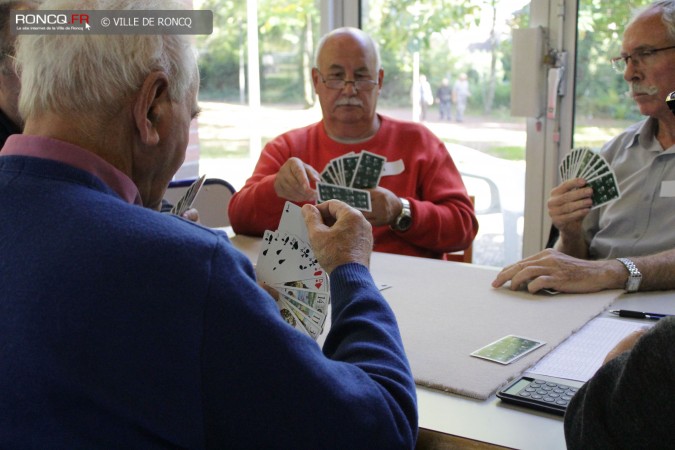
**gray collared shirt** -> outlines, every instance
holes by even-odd
[[[675,247],[675,145],[664,150],[656,138],[657,123],[655,119],[649,118],[635,124],[607,143],[600,152],[615,171],[621,196],[618,200],[591,211],[583,222],[591,258],[598,259],[647,255],[670,249]]]

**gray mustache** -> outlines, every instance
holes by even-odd
[[[654,95],[658,92],[658,88],[654,86],[645,86],[635,83],[633,83],[629,85],[629,92],[632,94],[641,94]]]
[[[337,106],[362,106],[362,101],[357,98],[353,97],[349,97],[347,98],[342,98],[338,100],[335,104]]]

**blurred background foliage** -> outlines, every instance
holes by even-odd
[[[421,70],[435,88],[444,77],[454,80],[462,71],[468,74],[472,92],[469,109],[484,115],[507,116],[510,104],[511,44],[510,29],[527,27],[529,23],[529,4],[510,12],[506,19],[499,18],[497,11],[503,5],[497,0],[369,0],[363,2],[363,27],[379,44],[385,75],[385,85],[381,94],[381,103],[388,106],[409,106],[414,54],[418,53]],[[314,57],[314,47],[320,36],[320,5],[318,0],[258,0],[258,37],[261,97],[262,104],[310,107],[315,103],[310,73]],[[581,0],[579,6],[576,87],[576,110],[578,118],[591,120],[604,118],[635,120],[640,117],[632,102],[625,97],[625,80],[611,69],[610,58],[620,53],[621,33],[633,8],[649,3],[648,0]],[[202,99],[240,103],[247,103],[247,10],[245,0],[195,0],[195,7],[212,10],[214,14],[214,32],[210,35],[196,37],[200,59],[201,87],[200,95]],[[479,26],[488,31],[478,40],[471,42],[458,40],[459,33]]]

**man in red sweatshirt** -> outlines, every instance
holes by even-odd
[[[265,146],[253,174],[242,189],[234,195],[229,206],[229,215],[234,231],[239,234],[262,235],[265,229],[276,229],[286,199],[300,204],[316,202],[316,184],[320,179],[319,172],[333,159],[351,152],[358,153],[364,150],[384,157],[390,162],[400,161],[399,169],[389,176],[382,176],[378,186],[370,190],[372,210],[363,214],[372,225],[376,251],[434,258],[444,258],[445,253],[466,249],[475,237],[478,227],[472,204],[458,171],[442,141],[422,125],[393,119],[376,113],[377,100],[383,84],[384,72],[380,65],[378,50],[372,38],[362,31],[354,28],[339,28],[324,36],[318,44],[316,63],[312,71],[313,82],[322,109],[323,119],[318,123],[282,134]]]

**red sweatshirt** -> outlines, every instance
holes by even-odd
[[[410,201],[413,220],[412,228],[404,232],[393,231],[387,226],[373,227],[375,251],[443,259],[445,253],[464,249],[470,245],[478,229],[478,223],[461,177],[442,141],[423,125],[380,116],[381,127],[371,139],[360,143],[348,144],[336,142],[328,137],[321,122],[280,135],[265,146],[253,174],[242,189],[235,194],[229,205],[229,218],[235,233],[250,235],[262,235],[266,229],[273,230],[277,228],[285,200],[277,196],[274,187],[275,176],[285,161],[294,155],[321,173],[330,160],[350,152],[358,153],[363,150],[385,156],[388,162],[402,160],[405,168],[401,174],[381,177],[379,185]]]

